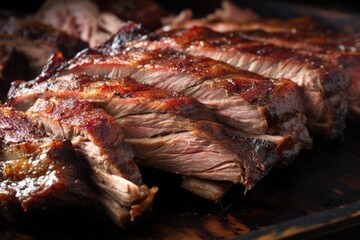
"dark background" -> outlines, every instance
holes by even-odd
[[[198,13],[207,13],[212,11],[221,5],[222,0],[162,0],[156,0],[160,5],[169,10],[177,13],[179,9],[190,8],[194,10]],[[277,2],[297,3],[312,6],[328,9],[343,11],[351,13],[360,13],[360,7],[355,6],[354,2],[350,1],[331,0],[323,1],[299,0],[295,0],[291,1],[287,0],[277,0]],[[45,1],[41,0],[22,1],[18,0],[0,1],[0,6],[2,10],[13,10],[15,9],[19,11],[36,11],[41,5]],[[241,0],[236,2],[241,5],[247,2],[252,2],[250,1]]]

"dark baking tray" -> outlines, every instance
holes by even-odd
[[[149,185],[158,185],[160,190],[153,206],[153,211],[143,217],[140,222],[125,230],[118,229],[99,209],[72,209],[57,211],[47,211],[27,216],[17,223],[6,223],[2,221],[0,227],[0,239],[157,239],[254,239],[311,238],[356,225],[360,223],[360,125],[349,121],[343,138],[333,141],[322,141],[316,138],[313,150],[301,153],[290,167],[273,171],[252,190],[244,194],[244,189],[240,186],[232,189],[222,201],[216,204],[208,202],[179,188],[181,177],[148,169],[143,169],[145,182]],[[257,0],[246,3],[267,17],[284,17],[306,15],[311,15],[321,19],[334,28],[359,31],[359,16],[352,14],[321,10],[315,8],[275,2],[259,4]]]

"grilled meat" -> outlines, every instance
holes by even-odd
[[[198,26],[207,27],[215,31],[222,32],[231,32],[231,34],[239,35],[244,38],[251,40],[299,50],[303,50],[298,52],[316,56],[341,66],[347,71],[351,79],[351,84],[348,93],[349,116],[353,119],[360,120],[360,102],[359,95],[360,91],[359,76],[360,56],[359,52],[360,48],[360,39],[358,35],[352,35],[336,34],[311,17],[305,16],[305,17],[290,19],[285,21],[281,19],[266,19],[246,21],[241,21],[238,19],[231,19],[229,20],[221,18],[214,21],[208,18],[198,19],[188,19],[180,23],[170,23],[161,30],[166,31],[177,28],[190,28],[194,26]]]
[[[8,107],[0,106],[0,136],[1,150],[0,173],[0,202],[2,213],[12,215],[12,210],[19,208],[28,211],[38,209],[44,209],[52,207],[60,208],[66,206],[88,204],[94,200],[95,196],[87,182],[87,167],[81,160],[77,158],[73,149],[70,143],[56,138],[47,137],[45,131],[36,127],[24,113],[18,112]]]
[[[281,32],[275,33],[258,30],[256,31],[239,31],[231,33],[233,34],[237,34],[247,39],[289,48],[297,49],[297,52],[315,55],[320,58],[333,63],[336,65],[341,65],[351,78],[351,84],[348,93],[349,114],[351,118],[360,120],[360,60],[359,47],[360,39],[356,40],[356,37],[351,38],[340,35],[330,34],[321,34],[321,31],[317,34],[302,33],[285,33]]]
[[[89,103],[80,100],[51,98],[53,99],[47,100],[39,99],[26,113],[31,119],[50,134],[62,137],[70,140],[77,151],[86,157],[93,172],[93,178],[95,183],[102,193],[100,198],[106,209],[117,225],[122,226],[126,226],[145,210],[149,207],[157,190],[158,189],[154,188],[149,190],[146,186],[142,184],[141,175],[133,159],[133,155],[132,151],[128,145],[124,143],[124,138],[120,128],[113,119],[102,110]]]
[[[129,78],[108,78],[99,76],[75,75],[71,74],[52,78],[42,81],[18,82],[11,92],[11,104],[22,110],[26,110],[39,98],[47,99],[53,96],[64,98],[84,99],[94,103],[109,113],[122,128],[126,141],[131,144],[138,160],[141,164],[184,175],[204,179],[233,182],[243,184],[248,190],[268,172],[276,161],[276,156],[272,153],[274,146],[271,142],[244,138],[229,139],[220,125],[215,122],[211,112],[194,99],[140,84]]]
[[[98,50],[89,50],[61,67],[60,73],[82,73],[97,74],[114,77],[130,76],[139,81],[159,88],[178,92],[195,98],[213,110],[219,120],[237,130],[231,130],[231,134],[251,137],[273,141],[277,144],[277,152],[285,165],[296,156],[301,149],[311,146],[311,140],[306,129],[300,89],[290,80],[278,80],[268,79],[253,73],[242,71],[225,63],[207,58],[191,56],[170,50],[160,50],[148,51],[136,48],[118,51],[112,56],[102,44]],[[127,37],[121,34],[122,40]]]
[[[168,47],[193,55],[209,57],[214,59],[223,61],[240,68],[256,72],[267,77],[276,78],[287,78],[297,83],[302,89],[306,114],[309,128],[323,137],[329,139],[335,138],[341,135],[345,126],[345,121],[347,110],[347,89],[349,85],[349,79],[342,67],[323,60],[314,56],[298,53],[290,49],[248,40],[232,33],[218,33],[204,27],[196,27],[189,29],[171,31],[157,35],[145,35],[141,36],[139,27],[130,23],[123,31],[119,31],[124,41],[120,41],[120,45],[150,49],[156,49]],[[111,46],[115,47],[120,37],[115,36]],[[128,37],[124,36],[129,31]],[[133,35],[135,28],[137,33]]]

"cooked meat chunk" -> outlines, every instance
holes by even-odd
[[[349,85],[349,78],[341,66],[336,65],[317,57],[298,53],[293,50],[272,45],[252,41],[232,33],[219,33],[204,27],[195,27],[190,29],[176,30],[163,33],[159,35],[145,35],[141,36],[139,27],[131,23],[122,31],[118,31],[124,41],[119,41],[119,36],[114,36],[112,48],[119,48],[118,42],[123,46],[132,47],[137,47],[149,49],[156,49],[168,47],[196,56],[203,56],[226,62],[239,68],[252,71],[271,78],[286,78],[291,80],[298,84],[302,89],[306,114],[309,128],[323,137],[329,139],[335,138],[341,135],[345,126],[345,121],[347,110],[347,89]],[[134,29],[138,33],[134,36]],[[126,32],[128,32],[129,37],[126,37]]]
[[[189,18],[177,23],[171,22],[161,30],[164,31],[179,28],[190,28],[196,26],[207,27],[215,31],[222,32],[231,32],[231,34],[239,35],[244,38],[251,40],[299,50],[304,50],[297,52],[313,55],[342,66],[347,72],[351,79],[351,85],[348,92],[349,116],[353,119],[360,121],[360,97],[359,76],[360,56],[359,52],[360,48],[360,39],[358,35],[354,34],[338,34],[329,29],[320,22],[309,16],[284,20],[282,19],[265,19],[242,21],[241,17],[229,19],[222,17],[215,19],[208,18],[194,19]]]
[[[124,138],[120,128],[113,119],[102,110],[89,103],[80,100],[51,98],[50,100],[39,99],[26,113],[28,116],[47,132],[70,140],[77,151],[86,157],[93,172],[93,178],[95,183],[103,193],[100,198],[109,214],[118,226],[125,226],[132,221],[145,210],[149,207],[157,190],[158,189],[154,188],[149,190],[146,186],[142,184],[141,175],[133,159],[133,154],[131,148],[124,142]]]
[[[63,98],[84,99],[93,103],[102,108],[112,116],[122,129],[127,142],[131,144],[139,163],[153,167],[187,176],[219,181],[225,181],[243,184],[248,190],[269,171],[277,159],[273,152],[274,144],[264,140],[256,140],[248,138],[228,138],[223,128],[215,122],[211,112],[194,99],[177,94],[140,84],[129,78],[110,78],[98,76],[78,75],[71,74],[50,78],[44,81],[18,82],[11,92],[12,99],[11,104],[22,110],[28,109],[38,98],[48,99],[52,96]]]
[[[35,126],[25,114],[2,105],[0,108],[0,136],[1,150],[0,173],[0,202],[2,213],[6,214],[17,208],[21,208],[25,211],[55,207],[60,208],[66,206],[83,205],[87,202],[88,204],[93,200],[95,196],[88,184],[87,179],[88,171],[86,166],[81,160],[77,158],[73,149],[70,143],[56,138],[47,137],[46,132]]]
[[[299,32],[295,33],[281,32],[276,33],[263,31],[264,30],[259,30],[255,31],[240,31],[232,32],[232,34],[236,34],[248,39],[274,45],[295,49],[301,53],[315,55],[320,58],[333,63],[333,64],[342,66],[351,78],[351,84],[348,92],[349,116],[354,119],[360,120],[360,56],[358,44],[360,43],[360,38],[356,40],[355,35],[353,38],[334,34],[325,34],[320,32],[314,33],[309,33]]]
[[[277,146],[277,152],[285,165],[295,157],[301,149],[311,146],[311,140],[305,125],[305,120],[301,92],[297,85],[290,80],[280,79],[269,79],[256,74],[240,70],[228,64],[208,58],[191,56],[170,50],[157,50],[149,51],[137,48],[132,48],[118,51],[113,50],[117,53],[112,56],[105,44],[96,49],[90,50],[65,64],[61,64],[63,68],[58,70],[60,74],[71,73],[79,73],[98,74],[106,76],[117,77],[131,76],[139,82],[148,84],[161,89],[175,91],[193,97],[214,111],[218,119],[235,130],[231,130],[233,135],[240,135],[273,141]],[[127,37],[121,34],[121,40]],[[132,34],[137,35],[136,30]]]

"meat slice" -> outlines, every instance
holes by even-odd
[[[29,70],[25,79],[32,79],[38,75],[50,56],[60,50],[66,58],[73,57],[78,52],[88,46],[86,43],[74,37],[72,37],[62,32],[56,30],[51,27],[35,21],[10,18],[0,26],[0,46],[12,47],[18,52],[26,56]]]
[[[93,105],[84,101],[69,99],[65,100],[57,98],[52,98],[48,100],[40,99],[25,113],[39,126],[45,129],[47,133],[62,137],[70,140],[77,151],[86,157],[93,172],[93,178],[95,183],[101,191],[101,200],[106,209],[116,224],[122,227],[126,226],[150,206],[158,188],[148,189],[147,185],[142,185],[141,175],[133,159],[133,154],[131,148],[124,141],[124,137],[120,128],[113,119],[102,110],[97,108]]]
[[[360,122],[360,101],[359,97],[360,91],[360,81],[359,76],[360,56],[359,52],[360,48],[360,39],[358,35],[354,34],[338,34],[334,33],[312,17],[306,16],[304,17],[289,19],[263,19],[247,21],[241,21],[241,19],[233,19],[219,18],[215,20],[207,18],[199,19],[188,19],[178,23],[171,23],[167,26],[163,27],[161,31],[167,31],[178,28],[190,28],[196,26],[207,27],[218,32],[231,32],[231,33],[253,41],[258,41],[283,47],[305,50],[303,53],[313,55],[342,66],[349,74],[351,81],[351,85],[348,92],[349,117]]]
[[[301,93],[297,85],[288,80],[278,80],[268,79],[253,73],[242,71],[225,63],[207,58],[190,56],[173,51],[160,50],[148,51],[141,49],[133,48],[117,52],[114,56],[109,56],[100,45],[101,53],[96,50],[89,50],[61,67],[60,73],[80,73],[97,74],[114,77],[131,76],[139,82],[148,84],[158,88],[179,92],[195,98],[214,111],[218,119],[235,130],[231,130],[231,135],[238,135],[273,141],[277,146],[277,152],[281,159],[281,164],[287,165],[298,153],[301,149],[311,146],[311,140],[305,125],[305,120],[302,103]]]
[[[360,38],[356,40],[356,36],[351,37],[347,37],[340,34],[339,35],[333,34],[326,34],[319,32],[317,34],[313,33],[294,33],[280,32],[274,33],[261,30],[255,31],[236,31],[231,34],[236,34],[248,39],[274,45],[295,49],[299,52],[307,54],[312,54],[327,61],[331,62],[337,65],[341,65],[351,78],[351,84],[348,93],[349,114],[351,118],[360,120],[360,54],[359,52]]]
[[[342,67],[314,56],[298,53],[294,50],[248,40],[232,33],[218,33],[204,27],[196,27],[189,29],[168,31],[157,36],[151,34],[146,40],[146,33],[141,37],[139,28],[134,24],[130,24],[121,32],[122,38],[128,40],[120,43],[121,45],[151,49],[158,49],[168,47],[196,56],[203,56],[226,62],[239,68],[252,71],[271,78],[286,78],[291,80],[298,84],[302,89],[306,114],[309,128],[319,135],[327,139],[335,138],[341,135],[345,126],[345,121],[347,110],[347,89],[349,85],[349,79]],[[137,29],[138,35],[133,35],[134,30],[130,31],[131,27]],[[129,38],[125,37],[127,30],[129,33]],[[120,38],[115,36],[115,41]],[[113,46],[117,45],[113,40]]]
[[[84,99],[93,103],[102,108],[112,116],[122,129],[127,142],[131,144],[138,160],[142,164],[183,175],[197,178],[243,184],[248,189],[254,186],[256,182],[266,175],[276,161],[276,157],[273,152],[274,144],[265,140],[258,140],[247,138],[228,138],[221,126],[215,122],[211,112],[194,99],[140,84],[129,78],[108,78],[99,76],[77,75],[70,74],[52,78],[42,81],[19,82],[13,86],[11,93],[12,99],[11,104],[20,109],[26,110],[40,97],[46,99],[55,96],[64,99]]]
[[[11,217],[16,209],[21,209],[24,211],[29,211],[37,209],[56,208],[62,208],[66,206],[83,206],[90,203],[95,199],[95,195],[89,187],[87,179],[88,172],[86,166],[81,160],[77,158],[73,149],[70,143],[53,137],[47,137],[46,133],[41,129],[36,127],[25,114],[8,107],[0,105],[0,138],[1,150],[0,173],[0,199],[1,213]]]

